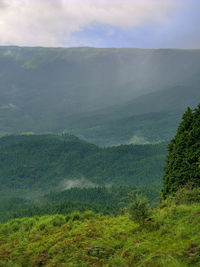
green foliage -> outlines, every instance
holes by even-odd
[[[192,185],[190,184],[191,185],[186,184],[188,185],[179,188],[176,192],[174,196],[174,200],[176,204],[185,204],[200,203],[200,188]]]
[[[169,195],[177,191],[180,187],[185,185],[188,183],[192,183],[193,185],[200,186],[200,170],[199,166],[200,150],[200,105],[192,111],[189,107],[183,116],[182,121],[179,125],[176,136],[172,140],[168,147],[168,153],[164,175],[164,183],[163,194],[164,198]]]
[[[132,199],[132,196],[130,196],[130,203],[128,211],[129,211],[130,217],[132,221],[139,223],[139,225],[143,226],[147,218],[148,219],[150,215],[150,208],[148,202],[146,198],[142,196],[137,194],[135,200]]]
[[[104,215],[113,214],[111,215],[116,215],[120,213],[119,207],[118,206],[106,205],[101,205],[90,203],[71,202],[65,201],[58,201],[54,203],[38,204],[34,204],[34,203],[27,205],[19,205],[14,207],[16,208],[10,208],[9,210],[5,209],[1,209],[3,210],[0,212],[0,222],[4,222],[14,218],[19,218],[37,216],[60,214],[64,215],[67,214],[65,219],[66,221],[71,219],[72,214],[78,214],[83,213],[89,210],[94,212],[95,213],[99,213]]]
[[[83,213],[83,218],[86,219],[90,219],[95,217],[95,213],[92,211],[87,211]]]
[[[65,215],[67,212],[66,219],[71,219],[70,214],[76,211],[83,213],[83,216],[87,216],[92,215],[92,212],[106,215],[109,214],[116,215],[120,213],[122,208],[128,205],[127,195],[132,192],[136,192],[142,194],[147,197],[151,205],[151,206],[155,206],[159,201],[160,187],[152,186],[143,187],[125,186],[116,187],[112,186],[107,188],[106,187],[84,188],[74,188],[60,192],[51,192],[50,194],[32,199],[33,200],[28,200],[20,198],[14,198],[2,199],[0,202],[0,221],[4,222],[13,218],[30,217],[37,215],[51,215],[59,213]],[[90,210],[88,215],[87,215],[87,210]]]
[[[60,215],[55,215],[51,222],[53,226],[61,226],[66,223],[66,220],[64,216]]]
[[[71,214],[71,217],[72,221],[81,220],[81,214],[79,212],[75,212]]]
[[[16,196],[23,196],[36,198],[40,195],[53,190],[59,191],[69,187],[86,187],[117,185],[133,185],[140,186],[144,185],[161,184],[161,179],[166,149],[165,143],[154,145],[123,145],[116,147],[101,148],[81,140],[74,136],[70,135],[64,135],[60,136],[52,135],[21,135],[19,136],[10,136],[0,138],[0,179],[1,187],[0,189],[1,197]]]
[[[162,206],[178,205],[185,204],[189,204],[200,203],[200,187],[198,187],[190,183],[180,187],[179,188],[173,195],[174,196],[168,196],[168,198],[164,200],[162,200],[161,205]]]
[[[65,217],[65,221],[68,222],[71,218],[71,217],[68,213]]]
[[[185,267],[200,265],[200,259],[199,255],[200,251],[200,206],[198,203],[187,205],[175,205],[164,208],[153,209],[151,215],[152,221],[148,221],[148,227],[140,227],[130,219],[129,214],[121,216],[88,216],[84,217],[83,215],[75,220],[70,219],[66,221],[66,217],[61,215],[16,219],[0,225],[0,266],[32,266],[36,267],[43,266],[97,266],[120,267],[145,266],[149,267],[154,266]],[[156,223],[160,227],[153,227]]]
[[[48,194],[43,197],[43,201],[47,201],[48,203],[53,202],[58,202],[67,201],[74,202],[89,203],[93,203],[103,205],[118,206],[119,204],[123,205],[128,203],[127,196],[130,193],[134,192],[146,196],[151,204],[152,205],[159,202],[160,186],[143,186],[139,187],[133,186],[110,186],[108,187],[103,187],[81,188],[77,188],[77,187],[66,190],[59,192],[52,192]]]

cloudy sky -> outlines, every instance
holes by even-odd
[[[151,48],[200,48],[200,0],[0,0],[0,45],[41,46],[56,47],[60,46],[64,47],[79,46],[110,47],[128,47]]]

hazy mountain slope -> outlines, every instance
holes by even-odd
[[[8,197],[8,195],[21,196],[25,194],[32,196],[37,192],[43,194],[50,190],[62,190],[73,187],[91,187],[101,185],[142,185],[161,184],[162,175],[164,160],[166,153],[166,144],[133,146],[135,145],[122,145],[118,147],[102,148],[96,146],[80,140],[72,136],[60,136],[45,135],[41,136],[14,136],[4,137],[0,139],[0,195]]]
[[[163,140],[170,140],[174,135],[184,110],[189,106],[194,107],[200,103],[200,87],[196,86],[177,86],[164,90],[147,94],[139,97],[124,104],[111,107],[96,111],[67,117],[61,116],[59,120],[63,121],[63,125],[68,125],[67,131],[68,131],[92,142],[101,145],[110,145],[122,143],[134,143],[157,142]]]
[[[69,129],[71,121],[66,120],[66,117],[76,114],[88,112],[118,104],[122,104],[136,97],[155,91],[163,90],[170,87],[179,86],[192,87],[199,84],[200,60],[200,50],[153,50],[131,49],[107,49],[85,48],[31,48],[9,47],[0,47],[0,134],[6,133],[14,133],[26,131],[33,131],[38,133],[62,131],[64,129]],[[141,111],[141,107],[135,112],[134,115]],[[152,113],[154,107],[149,107]]]

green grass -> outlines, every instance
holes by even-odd
[[[16,219],[4,224],[0,224],[0,266],[78,266],[121,266],[125,267],[132,266],[164,266],[169,267],[178,266],[182,267],[187,266],[200,266],[200,204],[193,204],[191,205],[181,205],[177,206],[173,205],[161,209],[157,208],[152,211],[152,220],[142,227],[130,220],[127,214],[115,217],[94,215],[92,212],[87,212],[81,215],[77,213],[65,216],[61,215]]]

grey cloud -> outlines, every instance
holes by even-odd
[[[168,19],[168,13],[175,5],[173,0],[162,0],[162,2],[157,0],[83,0],[12,0],[0,1],[2,7],[9,4],[9,8],[4,9],[1,13],[0,20],[0,44],[5,44],[10,43],[20,45],[24,45],[61,46],[65,43],[72,44],[73,40],[72,36],[74,32],[80,31],[87,27],[91,27],[95,23],[105,24],[116,27],[127,28],[135,27],[149,21],[152,21],[160,23]]]
[[[0,12],[9,7],[9,3],[8,2],[4,0],[0,0]]]

